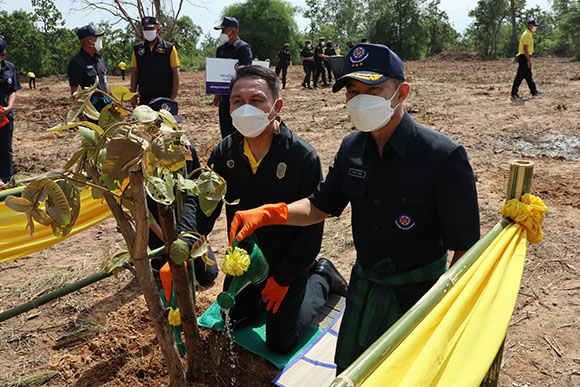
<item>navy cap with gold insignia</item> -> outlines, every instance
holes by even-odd
[[[81,40],[87,37],[94,36],[96,37],[101,36],[105,33],[104,30],[100,31],[96,31],[91,25],[87,25],[82,27],[81,27],[77,30],[76,34],[80,41]]]
[[[353,47],[348,54],[344,61],[343,68],[343,76],[338,79],[334,85],[332,91],[336,92],[343,88],[346,84],[347,79],[351,78],[362,82],[366,84],[378,84],[383,82],[390,78],[395,78],[404,81],[404,71],[403,64],[399,56],[384,45],[377,44],[361,43]]]

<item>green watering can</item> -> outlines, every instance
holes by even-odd
[[[217,298],[217,302],[223,310],[227,310],[231,309],[235,303],[235,298],[237,294],[246,287],[250,285],[256,285],[262,282],[267,278],[269,271],[269,265],[262,251],[258,245],[256,236],[252,234],[241,242],[234,238],[233,247],[240,247],[247,251],[250,259],[250,264],[247,271],[242,276],[234,276],[228,289],[219,294]]]

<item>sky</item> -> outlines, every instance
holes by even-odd
[[[181,14],[190,17],[194,23],[202,28],[203,34],[210,32],[216,37],[220,34],[211,28],[221,22],[220,15],[224,7],[239,1],[211,0],[185,0]],[[54,0],[66,21],[66,28],[75,28],[91,22],[98,22],[103,20],[112,21],[110,14],[100,11],[95,11],[88,13],[84,11],[76,11],[75,8],[79,8],[80,1],[70,0]],[[441,0],[440,8],[447,12],[451,25],[459,32],[463,32],[473,20],[468,17],[468,12],[476,7],[477,0]],[[30,0],[19,1],[15,0],[4,0],[3,8],[9,12],[20,9],[27,11],[33,11]],[[550,9],[549,0],[527,0],[526,9],[538,6],[544,10]],[[297,13],[295,19],[301,32],[308,28],[308,20]],[[305,7],[305,0],[285,0],[296,6]],[[243,25],[239,34],[243,37]],[[175,4],[178,2],[173,0]]]

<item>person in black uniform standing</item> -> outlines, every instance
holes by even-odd
[[[331,41],[326,42],[326,49],[325,47],[324,54],[329,58],[333,55],[336,55],[336,52]],[[324,65],[328,75],[328,83],[331,84],[332,82],[332,74],[331,67],[329,59],[328,60],[324,61]]]
[[[283,50],[279,51],[277,57],[277,62],[275,70],[277,77],[282,71],[282,80],[283,90],[286,86],[287,71],[288,67],[291,63],[290,45],[291,44],[287,43],[283,45]]]
[[[21,88],[14,65],[10,62],[6,61],[7,51],[6,43],[2,37],[0,37],[0,101],[1,105],[0,114],[0,185],[9,182],[14,173],[12,154],[12,141],[14,126],[14,105],[16,98],[16,91],[20,90]]]
[[[321,178],[321,164],[316,151],[307,143],[289,130],[283,121],[276,120],[284,103],[279,97],[279,80],[271,70],[258,66],[246,66],[239,68],[230,85],[232,118],[237,131],[223,140],[213,149],[208,162],[227,182],[226,200],[240,199],[239,204],[226,206],[227,221],[229,225],[236,210],[250,208],[275,200],[292,200],[309,194],[315,189]],[[267,309],[266,343],[270,350],[280,353],[287,353],[293,349],[327,299],[329,291],[345,296],[347,284],[330,262],[323,258],[314,263],[320,247],[324,224],[320,223],[309,227],[271,227],[256,231],[258,243],[269,263],[269,277],[264,283],[244,288],[236,297],[235,305],[228,313],[236,327]],[[209,218],[200,210],[197,197],[189,194],[177,229],[196,231],[204,235],[210,233],[221,211],[222,202]],[[228,289],[231,279],[228,275],[223,288]]]
[[[102,41],[100,37],[104,34],[104,31],[97,32],[91,25],[87,25],[78,29],[76,33],[81,43],[81,49],[70,61],[67,68],[71,95],[80,87],[83,88],[92,87],[98,75],[98,89],[107,92],[107,69],[103,59],[98,53],[103,47]],[[111,101],[100,92],[95,92],[91,97],[91,103],[99,112]]]
[[[322,74],[323,87],[328,87],[329,85],[326,80],[326,71],[324,62],[328,60],[328,56],[324,55],[325,41],[323,37],[320,37],[318,46],[315,48],[314,55],[316,70],[314,76],[313,83],[313,87],[316,88],[318,87],[317,83],[320,76]]]
[[[300,55],[302,62],[305,75],[304,79],[301,86],[309,89],[313,89],[310,85],[310,79],[312,74],[315,70],[314,55],[312,51],[312,46],[310,40],[306,40],[305,45]]]
[[[138,86],[139,94],[139,105],[147,105],[153,99],[161,97],[168,98],[176,102],[179,88],[180,72],[180,64],[178,55],[174,44],[163,40],[160,36],[160,27],[155,17],[147,16],[142,19],[141,24],[145,41],[138,43],[133,47],[132,58],[131,83],[130,90],[136,92]],[[137,95],[131,101],[133,107],[137,106]]]
[[[222,58],[239,59],[239,65],[251,65],[253,57],[251,47],[249,44],[239,38],[238,34],[239,28],[239,23],[237,19],[233,17],[225,17],[219,26],[214,27],[215,30],[222,30],[219,39],[223,44],[217,48],[216,55],[217,58]],[[220,130],[222,139],[235,131],[230,114],[230,95],[215,95],[213,102],[214,106],[219,106],[219,114]]]
[[[343,76],[337,80],[333,88],[334,93],[346,86],[346,108],[357,130],[344,138],[326,177],[310,196],[287,205],[283,203],[267,204],[252,210],[236,212],[231,223],[230,238],[242,240],[263,226],[286,224],[290,226],[310,226],[331,216],[339,216],[350,202],[352,213],[352,230],[356,253],[356,261],[352,270],[344,314],[339,332],[335,360],[338,374],[348,366],[431,288],[446,269],[448,250],[454,251],[451,266],[479,239],[480,223],[475,178],[464,147],[442,134],[416,123],[405,110],[404,103],[411,86],[405,82],[403,64],[399,57],[386,46],[374,44],[358,44],[348,53],[343,66]]]

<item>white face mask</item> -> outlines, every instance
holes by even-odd
[[[219,37],[219,40],[223,43],[225,43],[229,41],[229,36],[226,34],[222,32]]]
[[[396,109],[399,105],[391,108],[391,101],[396,96],[400,86],[400,84],[392,97],[388,100],[382,97],[368,94],[360,94],[348,101],[346,106],[351,119],[355,127],[359,130],[365,132],[371,132],[385,126],[390,120]]]
[[[535,27],[534,25],[531,29],[532,32],[535,32],[537,29],[536,25]]]
[[[101,39],[102,38],[97,38],[94,44],[94,46],[97,51],[100,51],[103,47],[103,43]]]
[[[144,30],[143,33],[145,40],[150,41],[150,42],[155,40],[157,36],[157,31],[155,30]]]
[[[231,112],[232,122],[234,126],[244,137],[253,138],[259,136],[265,129],[275,118],[269,119],[269,115],[270,115],[275,106],[276,101],[268,113],[252,105],[248,104],[243,105]]]

